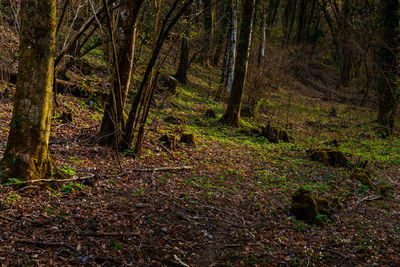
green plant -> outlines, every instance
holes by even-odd
[[[65,166],[59,170],[63,172],[66,173],[64,174],[71,176],[76,175],[76,170],[72,167],[68,165],[69,166]]]

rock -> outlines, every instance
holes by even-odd
[[[288,142],[290,141],[287,131],[279,129],[279,128],[271,126],[269,123],[266,127],[262,127],[261,133],[261,137],[262,136],[267,139],[272,143],[278,143],[279,141]]]
[[[58,119],[63,123],[74,123],[74,117],[71,111],[63,111],[61,115]]]
[[[169,115],[171,116],[167,116],[164,120],[165,122],[176,125],[185,126],[186,126],[186,119],[184,117]]]
[[[376,186],[374,182],[372,181],[370,173],[368,170],[360,169],[361,168],[356,168],[351,175],[350,178],[354,180],[358,180],[362,185],[368,186],[372,188],[375,188]]]
[[[301,188],[295,192],[292,197],[292,201],[290,211],[295,215],[297,219],[313,224],[326,224],[328,220],[332,213],[329,208],[330,204],[328,200],[321,198],[316,197],[312,192],[303,188]]]
[[[175,135],[170,134],[166,134],[162,136],[161,137],[159,140],[163,145],[172,150],[174,150],[176,149],[177,139]]]
[[[351,164],[343,152],[330,149],[316,148],[318,149],[314,149],[310,150],[309,154],[309,158],[314,161],[318,161],[323,163],[324,164],[329,167],[346,167],[350,165],[352,165]]]
[[[214,118],[216,118],[216,114],[214,110],[210,109],[208,109],[205,114],[204,116],[208,118],[216,119]]]
[[[194,147],[196,146],[196,142],[195,137],[193,134],[189,133],[184,133],[181,135],[180,142],[181,142]]]
[[[176,92],[176,88],[178,83],[177,79],[170,75],[166,75],[162,74],[161,76],[160,74],[159,82],[162,87],[167,91],[172,94],[175,94]]]

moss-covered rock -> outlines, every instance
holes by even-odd
[[[376,186],[374,182],[372,181],[370,173],[368,170],[360,169],[361,168],[356,168],[351,175],[350,178],[354,180],[358,180],[362,185],[368,186],[372,188],[376,188]]]
[[[186,118],[183,117],[170,115],[171,116],[167,116],[164,120],[165,122],[176,125],[185,126],[186,126]]]
[[[196,145],[196,141],[195,136],[191,133],[183,133],[180,138],[180,142],[181,142],[188,145],[195,147]]]
[[[163,145],[172,150],[176,150],[177,138],[175,135],[169,134],[163,134],[165,135],[161,136],[159,140]]]
[[[313,224],[326,224],[331,214],[329,201],[323,198],[319,198],[315,196],[312,192],[303,188],[298,189],[292,197],[292,201],[290,211],[295,215],[297,219]]]
[[[329,167],[346,167],[351,165],[350,161],[347,158],[343,152],[331,149],[319,148],[315,149],[311,149],[309,152],[309,158],[314,161],[318,161]]]
[[[272,143],[278,143],[279,141],[288,142],[290,141],[289,135],[288,135],[287,131],[281,129],[277,127],[274,127],[269,124],[265,127],[262,127],[261,133],[261,137],[262,136]]]

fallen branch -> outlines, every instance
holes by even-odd
[[[11,218],[6,216],[0,215],[0,218],[3,219],[14,222],[18,222],[18,220]]]
[[[67,179],[39,179],[35,180],[25,181],[20,182],[12,183],[12,185],[26,184],[41,183],[54,183],[59,182],[76,181],[80,181],[90,179],[95,177],[96,175],[94,174],[89,176],[83,177],[78,177]]]
[[[182,166],[178,167],[160,167],[156,168],[142,169],[135,169],[131,171],[142,172],[152,172],[161,171],[178,170],[184,170],[193,169],[193,166]]]
[[[371,201],[378,200],[382,198],[382,196],[375,195],[372,195],[365,197],[357,201],[357,204],[365,201]]]

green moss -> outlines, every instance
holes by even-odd
[[[160,142],[168,148],[175,151],[177,142],[177,137],[175,135],[169,134],[164,134],[159,140]]]
[[[358,180],[362,185],[372,187],[370,188],[375,188],[376,186],[374,182],[372,181],[371,176],[369,171],[367,170],[356,168],[351,175],[351,177],[350,178],[354,180]]]
[[[298,191],[296,191],[292,197],[292,204],[290,210],[295,215],[297,219],[303,220],[306,222],[314,224],[326,224],[331,214],[329,208],[330,204],[328,200],[321,198],[316,197],[312,192],[301,187]]]

